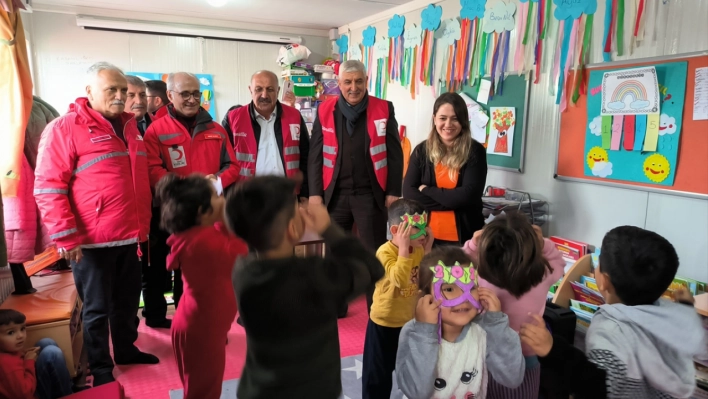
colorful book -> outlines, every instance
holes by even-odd
[[[582,284],[591,289],[599,292],[596,281],[594,278],[587,276],[581,276],[580,280],[581,284]]]
[[[596,291],[587,287],[583,284],[579,282],[571,282],[571,286],[574,292],[575,299],[582,302],[585,302],[596,305],[601,305],[605,304],[604,298]]]
[[[587,312],[593,315],[599,308],[598,306],[590,303],[578,301],[573,299],[571,299],[571,307]]]
[[[557,247],[562,253],[566,254],[576,261],[581,257],[588,253],[588,244],[578,241],[576,241],[557,236],[551,236],[550,240],[555,243],[558,244]],[[567,248],[567,251],[562,250],[561,248]]]

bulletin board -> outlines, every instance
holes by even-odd
[[[523,172],[527,117],[527,112],[530,80],[527,80],[525,76],[509,75],[504,78],[502,94],[495,93],[490,99],[487,104],[479,103],[479,104],[491,118],[490,107],[513,107],[515,111],[516,124],[515,125],[511,156],[498,155],[494,154],[487,154],[487,163],[489,168],[499,169],[516,172]],[[473,87],[465,86],[462,91],[476,102],[479,89],[479,84]]]
[[[661,57],[621,61],[589,65],[585,71],[585,81],[589,82],[587,95],[581,96],[576,105],[560,115],[560,130],[557,143],[555,177],[560,180],[575,181],[597,184],[704,199],[708,199],[708,120],[693,120],[694,96],[697,68],[708,67],[708,51]],[[668,113],[680,113],[682,118],[676,118],[678,130],[672,134],[666,134],[659,137],[656,153],[675,151],[675,165],[671,165],[671,179],[657,181],[649,174],[646,163],[636,163],[639,173],[629,179],[612,179],[612,174],[604,177],[589,175],[588,149],[596,148],[599,139],[592,131],[597,128],[595,119],[589,120],[588,114],[593,114],[600,88],[597,84],[598,71],[617,70],[645,66],[655,66],[659,80],[661,107]],[[668,71],[679,71],[677,76],[685,65],[685,84],[677,91],[675,82],[669,87],[664,86]],[[671,95],[672,91],[680,92],[684,89],[683,109],[671,109],[677,105]],[[650,163],[652,152],[638,151],[637,155],[641,154]],[[662,129],[672,125],[663,119],[668,115],[661,115]],[[614,155],[626,156],[625,149],[621,148]],[[609,151],[609,158],[613,158],[613,153]],[[572,76],[566,81],[573,82]],[[642,178],[645,172],[648,179]],[[598,158],[603,158],[601,153]]]

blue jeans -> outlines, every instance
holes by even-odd
[[[36,394],[39,399],[55,399],[72,394],[72,384],[63,353],[54,340],[48,338],[44,338],[37,342],[36,346],[40,347],[41,350],[35,364],[37,384]]]

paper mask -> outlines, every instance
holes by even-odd
[[[406,214],[400,217],[402,220],[407,223],[411,226],[419,229],[420,230],[409,238],[416,239],[422,236],[427,235],[426,231],[427,223],[427,213],[423,211],[423,215],[416,213],[413,215]]]
[[[434,272],[433,283],[433,291],[435,299],[442,301],[440,306],[447,307],[454,307],[469,301],[476,310],[481,311],[482,307],[478,301],[472,296],[471,291],[478,286],[477,276],[475,271],[471,266],[466,268],[462,267],[458,261],[452,266],[447,266],[440,260],[437,265],[429,268]],[[462,289],[462,293],[459,297],[448,299],[442,294],[442,284],[454,284]],[[439,342],[442,340],[442,333],[441,329],[442,323],[442,312],[439,312],[438,328]]]

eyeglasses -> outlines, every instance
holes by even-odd
[[[193,97],[195,100],[199,101],[201,98],[202,92],[198,91],[192,92],[183,91],[185,92],[178,92],[171,90],[170,91],[174,93],[178,93],[181,96],[182,100],[187,101],[191,98]]]

